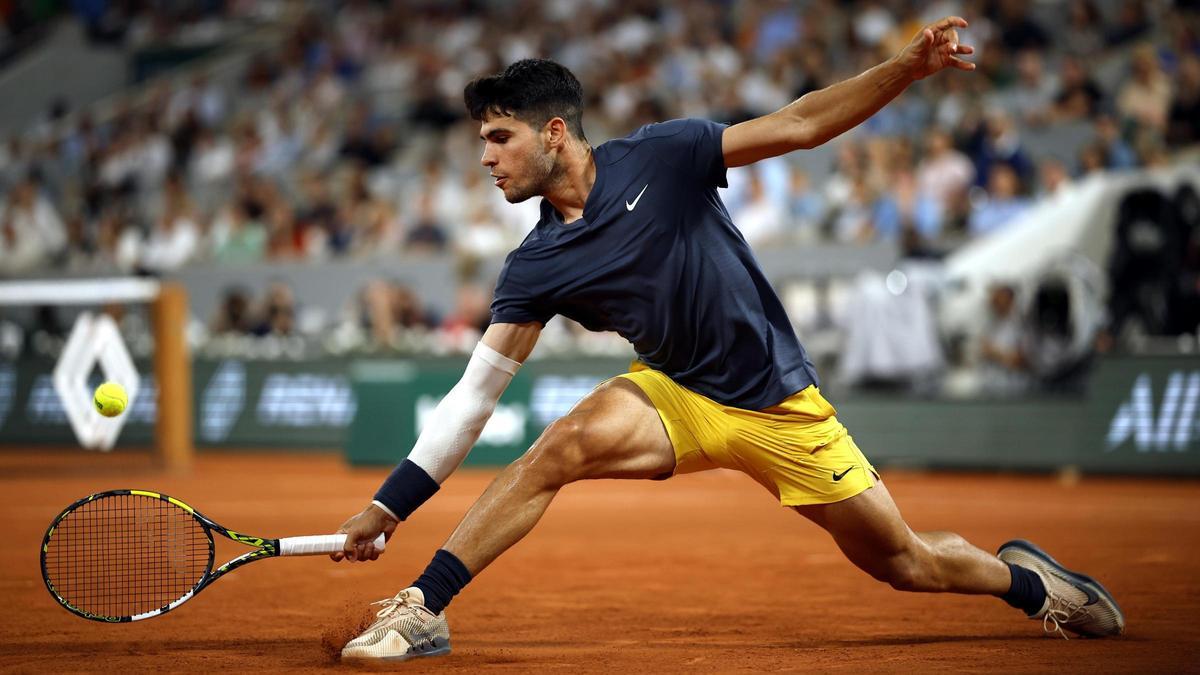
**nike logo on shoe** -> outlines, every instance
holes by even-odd
[[[853,469],[857,467],[851,466],[840,473],[836,472],[833,472],[832,477],[834,482],[838,482],[849,473]]]
[[[1071,581],[1072,584],[1086,595],[1087,599],[1083,606],[1088,606],[1096,604],[1100,598],[1096,592],[1086,584],[1075,581]]]
[[[627,211],[633,211],[637,204],[648,187],[647,183],[632,202],[627,201],[625,205],[626,205]]]

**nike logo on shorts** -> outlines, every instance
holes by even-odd
[[[840,473],[834,471],[832,475],[834,482],[838,482],[849,473],[852,469],[856,468],[855,466],[851,466]]]
[[[647,183],[632,202],[626,202],[627,211],[633,211],[637,204],[648,187]]]

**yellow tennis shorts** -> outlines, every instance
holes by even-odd
[[[721,467],[741,471],[763,485],[786,506],[833,503],[852,497],[873,486],[879,475],[856,445],[846,429],[836,418],[836,410],[821,395],[816,386],[810,386],[770,408],[754,411],[723,405],[677,384],[667,375],[635,360],[630,372],[620,375],[636,384],[648,397],[656,408],[673,446],[677,462],[675,475]]]

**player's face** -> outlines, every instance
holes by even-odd
[[[484,151],[481,160],[482,165],[488,168],[495,181],[495,185],[503,191],[506,200],[511,203],[517,203],[542,194],[553,172],[554,157],[547,149],[542,135],[527,124],[511,116],[488,116],[482,123],[480,136],[484,143]]]

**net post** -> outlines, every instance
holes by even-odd
[[[158,398],[157,403],[156,446],[159,458],[167,470],[173,473],[185,473],[190,469],[194,452],[191,436],[192,426],[192,398],[191,365],[186,345],[187,301],[186,291],[180,283],[163,283],[153,303],[153,321],[155,345],[154,358]]]

